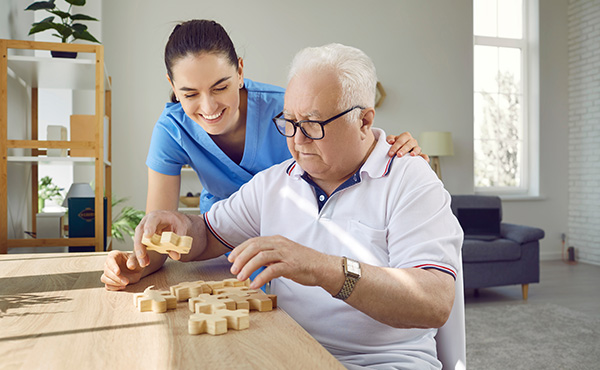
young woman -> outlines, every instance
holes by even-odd
[[[175,26],[165,47],[165,61],[167,76],[173,90],[171,102],[167,104],[154,129],[146,163],[148,167],[148,189],[146,213],[156,210],[176,210],[178,207],[182,166],[189,165],[195,170],[203,186],[200,201],[200,210],[203,214],[217,201],[228,197],[260,171],[291,157],[285,140],[272,125],[271,119],[283,110],[284,88],[244,79],[242,58],[237,56],[233,43],[222,26],[212,20],[191,20]],[[123,289],[127,284],[137,282],[141,276],[141,270],[135,261],[131,261],[130,271],[121,268],[129,258],[129,254],[116,252],[109,255],[102,280],[108,289]],[[399,136],[388,136],[389,143],[394,143],[389,152],[389,156],[406,154],[426,156],[409,133],[404,133]],[[149,252],[146,259],[148,263],[161,265],[167,257]]]

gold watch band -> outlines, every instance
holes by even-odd
[[[345,276],[345,280],[341,289],[334,297],[341,300],[345,300],[350,296],[354,289],[356,284],[361,277],[360,266],[358,272],[352,272],[348,271],[348,259],[345,257],[343,257],[343,265]],[[359,266],[359,262],[351,260]]]

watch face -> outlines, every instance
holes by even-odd
[[[360,266],[359,262],[349,259],[347,259],[347,268],[348,272],[356,275],[360,275],[361,271],[360,270]]]

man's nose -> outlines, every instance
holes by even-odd
[[[313,141],[313,140],[307,137],[302,131],[298,126],[295,134],[294,137],[294,143],[299,144],[305,144],[308,142]]]

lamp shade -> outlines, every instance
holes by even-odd
[[[89,197],[94,198],[95,194],[91,186],[87,183],[73,183],[70,188],[63,202],[62,207],[68,207],[68,198],[87,198]]]
[[[419,145],[424,153],[432,157],[437,156],[450,156],[454,155],[452,136],[450,132],[422,132],[418,140]]]

